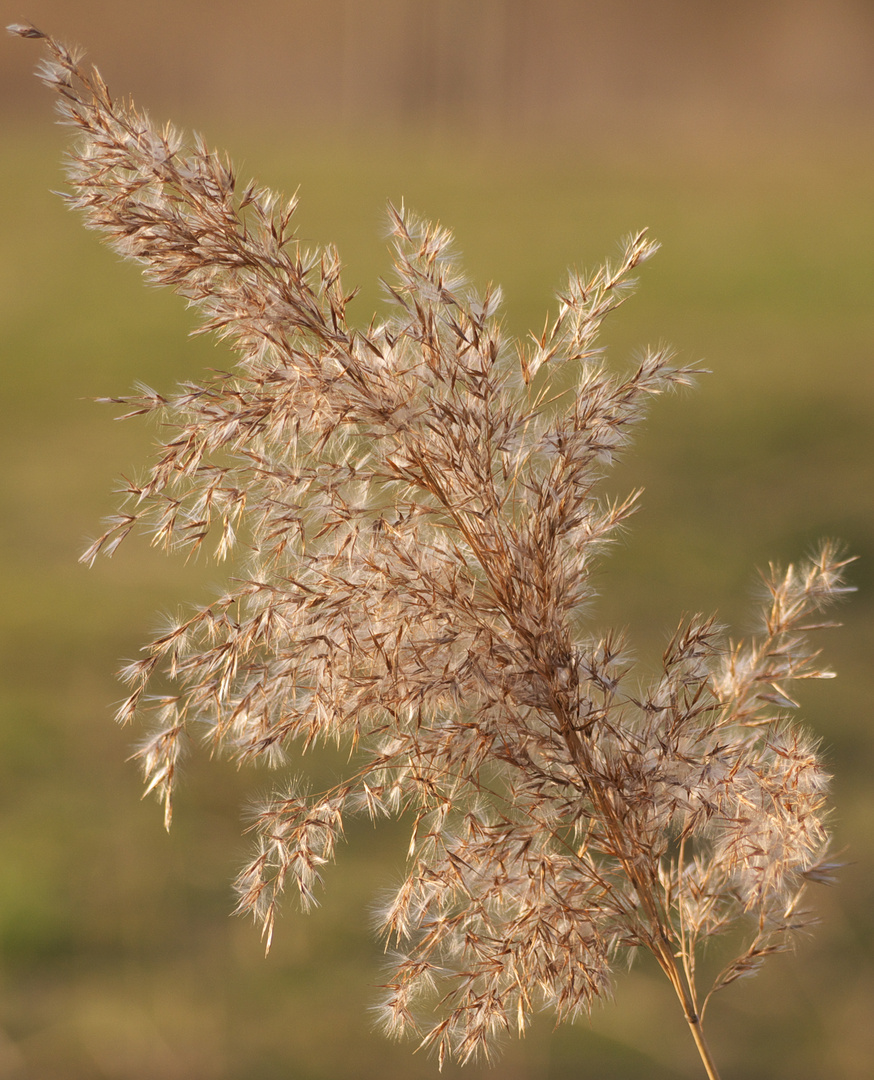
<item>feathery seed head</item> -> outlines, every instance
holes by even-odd
[[[497,322],[500,289],[475,296],[455,263],[449,231],[389,207],[395,267],[390,317],[363,330],[349,327],[338,253],[303,251],[291,226],[296,205],[251,182],[241,193],[228,161],[111,97],[98,74],[34,28],[13,26],[13,34],[45,39],[50,56],[39,75],[57,94],[62,118],[79,133],[67,199],[115,250],[141,263],[148,279],[182,294],[236,354],[236,368],[165,396],[145,387],[121,400],[129,415],[156,414],[169,432],[143,477],[123,485],[125,507],[82,557],[89,564],[139,530],[165,549],[209,549],[234,565],[225,596],[166,626],[121,673],[131,690],[118,719],[152,715],[152,731],[137,752],[150,789],[162,797],[169,826],[177,767],[195,724],[211,746],[239,759],[283,763],[293,747],[336,741],[352,748],[348,777],[320,794],[292,784],[258,811],[256,852],[237,880],[239,909],[261,920],[268,946],[282,892],[290,884],[306,909],[316,903],[321,867],[333,859],[346,814],[410,816],[409,874],[379,912],[379,932],[398,947],[379,1017],[390,1035],[411,1031],[442,1060],[488,1055],[495,1041],[545,1006],[571,1019],[609,992],[617,953],[650,948],[697,1025],[695,955],[706,938],[739,922],[751,926],[751,945],[716,981],[717,988],[748,972],[801,927],[796,898],[805,881],[826,877],[825,778],[812,744],[784,719],[794,680],[826,677],[807,641],[821,607],[841,595],[844,561],[830,542],[807,564],[770,575],[762,631],[746,643],[728,643],[712,620],[695,618],[677,629],[651,687],[633,687],[619,636],[589,637],[583,619],[593,562],[634,507],[636,496],[611,505],[598,487],[653,395],[690,382],[697,369],[675,366],[670,350],[647,351],[633,370],[614,374],[595,345],[601,324],[630,295],[635,269],[657,249],[643,231],[628,238],[617,262],[571,277],[542,333],[515,347],[503,341]],[[574,378],[572,391],[550,402],[557,370]],[[175,692],[148,697],[151,679],[169,678]]]

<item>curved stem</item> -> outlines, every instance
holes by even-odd
[[[590,793],[611,838],[616,855],[630,881],[634,886],[650,921],[653,935],[649,946],[660,966],[671,983],[683,1008],[684,1015],[709,1080],[720,1080],[720,1075],[704,1036],[691,973],[685,959],[683,970],[678,969],[671,943],[666,933],[666,922],[647,881],[627,851],[625,834],[609,798],[597,785],[591,785]],[[579,764],[588,764],[586,752],[578,734],[566,718],[562,726],[564,736],[572,756]],[[561,709],[555,708],[556,715],[561,716]],[[586,769],[586,773],[590,775],[592,770]]]
[[[700,1056],[705,1068],[709,1080],[720,1080],[719,1074],[704,1037],[703,1031],[701,1027],[700,1018],[696,1016],[694,1021],[687,1017],[692,1035],[694,1039]]]
[[[704,1032],[701,1026],[701,1018],[697,1012],[688,1012],[685,1001],[683,1001],[684,1012],[686,1013],[686,1022],[693,1038],[705,1070],[708,1076],[708,1080],[720,1080],[720,1072],[717,1068],[707,1043],[707,1039],[704,1039]]]
[[[703,1033],[701,1017],[696,1004],[694,990],[686,972],[681,973],[670,950],[664,942],[660,942],[658,947],[653,947],[652,951],[672,985],[682,1006],[685,1018],[695,1043],[709,1080],[720,1080],[720,1075]]]

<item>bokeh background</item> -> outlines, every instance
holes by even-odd
[[[859,591],[821,645],[839,680],[805,687],[802,712],[833,771],[836,845],[847,862],[838,887],[810,894],[823,920],[813,937],[713,1000],[708,1033],[727,1080],[863,1080],[874,1061],[874,741],[871,724],[874,593],[874,316],[870,299],[874,277],[874,7],[869,0],[611,0],[152,0],[147,4],[85,0],[3,0],[4,23],[26,19],[87,50],[113,88],[229,150],[241,173],[300,194],[299,233],[313,243],[336,242],[361,293],[354,309],[363,324],[381,303],[378,277],[387,273],[384,206],[390,197],[453,226],[473,280],[503,283],[509,332],[538,327],[568,264],[594,265],[629,231],[645,225],[665,245],[604,337],[617,366],[645,344],[667,341],[713,370],[695,392],[658,403],[614,484],[647,490],[625,543],[604,564],[594,623],[627,625],[643,664],[654,662],[683,611],[718,611],[739,633],[749,629],[757,566],[804,556],[820,536],[839,536],[859,559],[850,574]],[[102,248],[56,198],[66,133],[52,125],[50,96],[31,76],[40,46],[8,38],[0,59],[0,506],[0,1080],[382,1080],[435,1077],[436,1063],[373,1032],[369,1013],[382,956],[368,929],[372,898],[401,874],[405,844],[397,828],[353,828],[316,913],[303,917],[290,903],[266,960],[254,926],[233,917],[230,881],[246,855],[245,808],[277,779],[192,755],[170,835],[128,760],[137,734],[113,726],[114,670],[144,642],[159,613],[209,595],[219,571],[166,558],[137,540],[88,572],[75,559],[113,505],[113,482],[144,462],[155,433],[88,400],[128,391],[137,378],[164,390],[228,359],[207,340],[187,340],[194,321],[177,297],[142,288],[138,272]],[[523,1042],[511,1041],[495,1072],[469,1067],[464,1076],[535,1080],[681,1080],[701,1072],[668,986],[644,963],[617,978],[615,1000],[586,1023],[555,1030],[544,1016]]]

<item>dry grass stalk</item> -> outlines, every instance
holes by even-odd
[[[594,346],[600,323],[629,295],[634,269],[656,249],[643,233],[628,239],[619,262],[571,279],[544,334],[514,348],[500,339],[497,289],[476,297],[449,259],[450,233],[391,208],[395,269],[392,317],[363,331],[349,328],[337,252],[305,252],[289,227],[296,206],[251,183],[240,192],[228,161],[112,98],[98,73],[48,37],[49,58],[39,74],[58,95],[62,117],[82,137],[69,167],[70,202],[115,250],[142,263],[148,279],[182,294],[237,354],[237,370],[164,396],[148,389],[124,401],[132,414],[154,413],[170,433],[144,477],[127,487],[127,505],[83,557],[89,562],[141,528],[160,546],[239,556],[229,592],[163,631],[122,673],[131,690],[118,719],[152,715],[152,732],[139,751],[149,787],[162,797],[169,826],[177,763],[190,733],[239,759],[282,763],[289,748],[329,740],[352,746],[350,775],[332,790],[315,793],[294,782],[259,811],[257,852],[238,878],[239,909],[260,919],[269,944],[280,894],[290,885],[308,908],[349,814],[407,815],[413,822],[407,878],[379,913],[379,929],[395,952],[380,1016],[390,1034],[412,1033],[442,1061],[488,1055],[497,1038],[548,1006],[563,1020],[587,1011],[609,990],[617,954],[643,947],[653,954],[676,992],[710,1078],[718,1074],[702,1035],[701,1016],[712,991],[750,973],[810,921],[798,904],[806,880],[826,878],[825,777],[809,739],[786,721],[793,680],[826,677],[806,641],[822,607],[841,593],[842,561],[831,543],[802,567],[771,571],[761,634],[745,644],[730,644],[710,619],[694,618],[677,629],[655,684],[636,689],[618,635],[589,638],[581,615],[592,595],[591,564],[633,509],[634,499],[605,504],[597,487],[651,398],[693,377],[665,351],[651,352],[627,375],[609,374]],[[749,928],[748,944],[704,993],[695,964],[704,940],[738,925]],[[177,687],[174,693],[148,696],[149,679],[160,671]],[[554,378],[571,374],[574,389],[554,400]]]

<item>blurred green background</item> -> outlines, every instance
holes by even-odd
[[[874,611],[874,401],[872,285],[874,270],[874,11],[865,0],[615,3],[521,0],[366,0],[112,3],[4,2],[5,22],[26,19],[87,49],[113,88],[229,150],[241,173],[300,195],[299,232],[314,243],[336,242],[361,295],[353,309],[362,324],[381,301],[377,278],[387,272],[384,203],[390,197],[453,226],[473,281],[503,283],[509,331],[538,327],[568,264],[594,265],[629,231],[646,224],[665,247],[642,274],[640,292],[607,326],[604,338],[617,365],[647,343],[669,342],[713,371],[694,392],[658,403],[614,483],[647,490],[626,542],[603,565],[594,623],[627,625],[642,662],[653,662],[683,611],[717,611],[738,633],[748,630],[757,566],[804,556],[820,536],[838,536],[859,559],[850,573],[859,590],[821,645],[840,679],[803,688],[803,719],[819,735],[834,778],[836,845],[848,863],[836,888],[810,894],[823,920],[813,937],[713,1000],[708,1033],[727,1080],[867,1079],[874,1059],[874,848],[872,615]],[[145,641],[159,613],[209,595],[221,575],[208,565],[186,566],[135,541],[88,572],[75,559],[113,505],[113,481],[143,464],[155,432],[134,422],[118,425],[88,398],[126,392],[138,378],[162,390],[228,360],[209,341],[186,339],[194,321],[177,298],[141,287],[138,271],[104,250],[56,198],[65,134],[51,125],[49,96],[30,76],[39,45],[8,39],[0,66],[0,346],[3,351],[0,672],[0,1079],[53,1080],[320,1080],[435,1077],[437,1064],[372,1032],[370,1013],[382,956],[368,929],[370,904],[401,875],[405,842],[396,828],[353,827],[316,914],[301,916],[290,903],[266,960],[253,925],[231,918],[231,879],[247,855],[244,810],[275,778],[192,756],[169,836],[128,758],[137,734],[113,726],[114,670]],[[616,998],[585,1023],[556,1030],[545,1016],[523,1042],[510,1042],[495,1071],[469,1067],[463,1075],[529,1080],[682,1080],[702,1073],[667,984],[644,963],[617,977]]]

